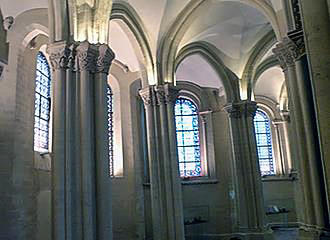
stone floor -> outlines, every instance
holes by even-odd
[[[274,240],[296,240],[298,236],[298,230],[295,228],[276,228],[278,229],[273,229],[273,232]]]

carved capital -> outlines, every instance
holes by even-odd
[[[253,118],[255,116],[257,108],[257,106],[256,102],[248,101],[240,101],[242,102],[237,102],[229,104],[223,108],[227,112],[230,118],[241,118],[245,117],[245,118],[249,117]]]
[[[14,17],[10,16],[7,16],[3,21],[3,26],[6,31],[7,31],[11,28],[14,23]]]
[[[155,86],[154,91],[155,89],[156,103],[158,105],[162,105],[166,104],[166,93],[163,85],[157,85],[159,86]]]
[[[281,110],[280,112],[281,118],[282,116],[283,121],[288,122],[290,122],[290,112],[286,110]]]
[[[278,59],[280,63],[282,69],[285,70],[290,66],[294,66],[295,62],[301,58],[305,53],[305,46],[303,42],[299,42],[299,45],[295,44],[292,40],[286,37],[287,38],[284,38],[282,42],[276,45],[276,48],[273,49],[273,52]]]
[[[156,105],[156,98],[154,92],[153,86],[150,86],[140,90],[139,93],[139,94],[143,101],[145,106],[152,106]]]
[[[96,72],[96,61],[98,54],[98,50],[96,45],[91,44],[87,41],[85,41],[80,43],[79,43],[76,49],[77,55],[76,54],[77,58],[78,69],[79,71],[83,71]]]
[[[70,49],[70,45],[66,42],[57,42],[59,43],[55,43],[48,46],[47,51],[49,55],[50,62],[53,69],[64,69],[69,68],[69,58],[71,54],[72,50]]]
[[[174,104],[176,100],[179,95],[179,89],[171,84],[167,84],[164,86],[165,94],[165,103],[168,104]]]
[[[114,53],[107,44],[101,44],[98,48],[98,55],[96,63],[96,71],[101,73],[105,73],[108,74],[112,62],[115,57],[115,55]]]
[[[100,72],[108,74],[113,58],[114,60],[115,55],[111,49],[105,44],[91,44],[87,41],[82,42],[74,42],[69,44],[66,42],[60,42],[52,44],[48,47],[47,51],[50,55],[50,59],[53,69],[66,69],[68,68],[74,71],[89,71],[93,73]]]
[[[69,46],[70,53],[68,59],[68,68],[69,68],[74,71],[77,71],[76,52],[77,53],[76,51],[77,45],[78,44],[74,43]]]
[[[175,101],[179,94],[179,90],[171,84],[166,84],[164,85],[159,85],[155,86],[155,90],[157,98],[157,103],[158,105],[163,104],[174,104]]]

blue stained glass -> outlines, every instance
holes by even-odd
[[[107,97],[108,121],[108,129],[109,147],[109,173],[112,178],[114,175],[114,165],[113,146],[113,96],[111,88],[108,84],[107,86]]]
[[[51,85],[50,70],[49,65],[45,56],[41,52],[40,51],[37,56],[36,76],[35,83],[36,84],[35,91],[35,111],[34,134],[34,147],[35,151],[48,151],[49,145],[49,131],[50,109],[50,105],[51,101],[50,92]]]
[[[175,109],[176,131],[177,138],[178,154],[180,177],[193,177],[202,176],[202,169],[200,155],[199,127],[198,109],[196,105],[192,101],[185,98],[179,98],[176,100]]]
[[[268,117],[263,111],[257,110],[256,114],[254,118],[254,122],[256,138],[258,156],[261,175],[270,175],[275,174],[274,163],[272,148],[272,141],[271,134],[270,121]]]

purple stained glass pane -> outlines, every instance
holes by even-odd
[[[177,98],[175,106],[175,110],[176,130],[178,150],[178,155],[180,175],[182,177],[193,177],[202,176],[202,171],[200,155],[199,128],[199,122],[198,111],[197,107],[191,100],[184,98]]]

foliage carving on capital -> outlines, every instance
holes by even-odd
[[[140,96],[143,101],[145,106],[152,106],[156,105],[156,100],[154,95],[154,91],[152,86],[150,86],[140,90],[139,93]]]
[[[86,41],[79,43],[76,49],[77,55],[77,59],[78,67],[79,71],[84,71],[95,72],[96,70],[96,59],[98,55],[97,48],[95,45],[91,44],[87,41]]]
[[[163,85],[159,85],[155,86],[155,90],[157,98],[157,103],[158,105],[163,104],[174,104],[175,101],[179,94],[179,90],[177,88],[170,84],[167,84]]]
[[[3,21],[3,26],[4,30],[8,31],[12,26],[14,23],[14,17],[12,16],[7,16]]]
[[[254,118],[257,109],[257,105],[255,102],[249,101],[240,101],[242,102],[237,102],[229,104],[224,107],[224,109],[228,114],[230,118],[236,118],[249,117]]]
[[[164,88],[165,90],[165,98],[166,104],[174,104],[176,100],[179,95],[179,89],[173,86],[174,85],[166,84]]]
[[[68,68],[74,71],[78,70],[77,69],[76,62],[76,49],[77,45],[74,43],[69,46],[70,53],[68,59]]]
[[[286,37],[285,37],[282,42],[279,43],[275,46],[277,47],[273,49],[273,52],[279,61],[280,65],[283,70],[285,70],[290,66],[294,66],[295,62],[301,58],[305,53],[305,45],[300,43],[301,44],[296,44],[290,39]]]
[[[166,95],[165,90],[163,85],[157,85],[159,86],[155,86],[155,93],[157,102],[155,103],[158,105],[162,105],[166,104]]]
[[[69,59],[72,52],[72,51],[69,44],[65,42],[62,42],[58,43],[52,44],[48,46],[47,51],[49,53],[49,57],[51,65],[53,69],[65,69],[69,68]]]
[[[115,57],[115,54],[107,44],[101,44],[98,48],[98,55],[96,63],[96,71],[99,72],[108,74],[112,62]]]

